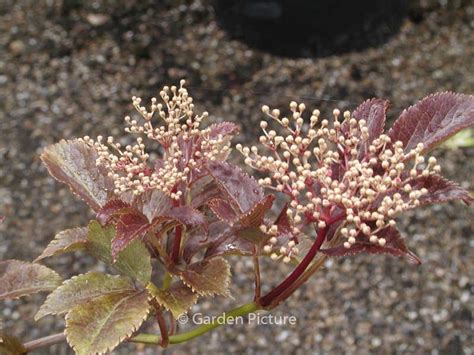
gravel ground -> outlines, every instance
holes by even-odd
[[[176,82],[183,77],[187,78],[195,101],[211,113],[214,120],[229,120],[242,124],[244,133],[238,140],[245,141],[254,134],[251,124],[259,121],[261,104],[285,107],[290,100],[304,98],[308,106],[317,106],[327,114],[336,106],[350,109],[366,98],[374,96],[392,99],[392,118],[403,108],[429,93],[445,90],[474,93],[474,7],[465,1],[414,1],[408,16],[388,41],[375,47],[325,57],[285,58],[264,52],[232,39],[220,26],[208,1],[61,1],[1,0],[0,6],[0,213],[8,218],[1,228],[0,259],[13,258],[29,260],[36,257],[57,231],[85,224],[90,216],[85,206],[73,198],[67,190],[49,178],[38,157],[44,147],[63,138],[120,132],[122,119],[131,109],[131,95],[154,96],[162,85]],[[457,203],[408,213],[400,222],[411,246],[424,261],[422,266],[414,267],[397,258],[361,256],[327,261],[326,268],[273,314],[297,316],[297,324],[284,326],[240,325],[220,329],[190,343],[167,349],[162,353],[297,353],[391,353],[474,354],[473,327],[473,210]],[[63,324],[50,317],[35,325],[32,319],[43,297],[35,296],[30,299],[3,303],[0,309],[5,328],[26,340],[60,330]],[[236,303],[250,301],[253,285],[247,261],[233,261],[235,300],[206,300],[195,307],[216,314]],[[474,182],[472,171],[474,149],[438,153],[446,175],[472,189]],[[49,262],[65,277],[101,266],[79,255],[68,255]],[[289,271],[286,267],[264,264],[265,284],[275,283]],[[115,353],[122,354],[159,351],[130,345]],[[70,354],[64,346],[58,346],[37,354]]]

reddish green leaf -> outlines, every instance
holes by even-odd
[[[77,305],[87,303],[96,298],[107,295],[120,294],[135,291],[134,286],[130,279],[122,277],[109,275],[98,272],[90,272],[85,274],[79,275],[67,280],[50,294],[35,316],[36,321],[49,314],[59,314],[67,312]]]
[[[15,337],[6,334],[2,332],[0,332],[0,354],[5,355],[14,355],[27,354],[26,350],[20,340]]]
[[[112,179],[107,176],[107,171],[103,168],[96,165],[97,154],[96,150],[79,140],[74,140],[68,141],[62,140],[57,144],[47,147],[41,155],[41,159],[48,169],[49,173],[59,181],[68,185],[72,192],[89,204],[92,209],[97,210],[106,203],[113,194],[114,186]]]
[[[210,200],[208,204],[209,207],[219,220],[224,221],[230,224],[234,223],[237,217],[237,216],[231,205],[226,201],[222,199],[217,198],[213,198],[215,199]]]
[[[474,124],[474,96],[470,95],[457,94],[450,92],[444,92],[428,96],[409,108],[403,111],[388,133],[392,141],[402,141],[406,152],[416,147],[418,143],[423,143],[425,152],[430,150],[461,130]]]
[[[210,173],[216,181],[222,192],[226,194],[227,199],[234,202],[239,207],[241,212],[247,212],[264,197],[263,190],[254,179],[241,170],[239,167],[223,162],[214,161],[209,163],[208,168]]]
[[[396,228],[388,227],[380,231],[377,235],[380,238],[385,238],[386,244],[382,246],[370,242],[367,236],[363,235],[356,236],[357,242],[349,248],[346,248],[342,245],[341,245],[326,249],[321,249],[321,252],[329,256],[336,256],[338,257],[357,254],[362,252],[366,252],[372,254],[388,254],[399,257],[406,257],[408,261],[414,264],[420,264],[421,262],[419,258],[406,247],[405,240],[401,235],[399,231]]]
[[[100,260],[113,266],[122,274],[129,276],[133,279],[138,281],[145,285],[150,280],[152,271],[150,254],[142,241],[138,240],[133,241],[123,250],[119,253],[115,262],[112,261],[111,246],[112,239],[115,235],[115,230],[113,226],[103,227],[96,221],[92,221],[89,225],[89,230],[88,241],[85,249],[92,255]]]
[[[102,354],[112,350],[123,341],[131,336],[141,325],[147,317],[149,311],[148,294],[144,291],[127,292],[110,294],[93,299],[86,303],[78,305],[69,311],[66,317],[66,337],[69,344],[75,351],[78,355],[95,354]]]
[[[77,227],[79,228],[68,229],[56,234],[55,238],[52,240],[44,250],[41,255],[36,258],[35,261],[36,262],[45,258],[49,257],[63,253],[76,251],[85,249],[87,239],[88,231],[88,227]]]
[[[4,261],[0,261],[0,299],[13,299],[39,292],[53,290],[61,284],[61,277],[54,271],[43,265],[15,260],[6,260]]]
[[[198,294],[192,291],[189,287],[185,285],[181,282],[175,282],[166,290],[159,289],[151,283],[147,285],[147,289],[152,297],[163,307],[171,312],[174,318],[177,319],[181,315],[187,312],[191,306],[195,304],[199,296]]]
[[[459,185],[446,179],[439,175],[434,174],[426,177],[421,176],[414,179],[410,183],[415,189],[419,190],[424,187],[428,190],[427,194],[420,197],[419,199],[421,204],[432,204],[446,202],[459,199],[460,200],[467,204],[471,203],[473,199],[466,190],[462,189]]]
[[[195,263],[190,265],[183,271],[177,272],[182,281],[194,291],[200,295],[207,296],[220,295],[230,297],[229,289],[230,279],[230,266],[225,259],[218,257]]]

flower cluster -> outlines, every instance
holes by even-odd
[[[441,171],[433,156],[427,160],[421,155],[423,144],[406,153],[400,141],[392,142],[389,136],[383,134],[377,137],[371,137],[367,123],[364,119],[356,120],[349,111],[344,112],[342,120],[338,108],[333,111],[334,120],[320,119],[320,111],[314,110],[308,120],[303,117],[306,105],[290,102],[290,108],[292,113],[291,117],[282,117],[278,109],[270,110],[269,106],[263,106],[261,110],[280,126],[281,133],[269,128],[268,121],[261,121],[260,126],[264,132],[259,139],[264,148],[264,153],[257,146],[248,147],[236,146],[245,157],[245,163],[254,169],[267,173],[267,177],[258,180],[260,185],[283,193],[290,197],[287,213],[289,219],[292,223],[294,236],[298,236],[304,227],[311,223],[320,229],[325,228],[336,210],[344,217],[340,231],[345,238],[344,247],[349,248],[356,243],[358,236],[364,235],[373,243],[384,246],[387,241],[376,234],[386,227],[395,225],[395,216],[401,212],[419,205],[421,196],[428,193],[426,188],[416,189],[414,180]],[[272,238],[263,249],[275,259],[282,258],[287,263],[296,244],[292,238],[287,245],[275,249],[276,239]],[[264,225],[261,230],[270,230],[276,226],[268,227]]]
[[[116,194],[130,191],[138,195],[149,189],[158,189],[169,195],[174,199],[179,199],[183,192],[176,188],[181,183],[189,182],[192,178],[192,173],[200,168],[203,162],[207,160],[214,160],[227,153],[230,149],[228,140],[219,134],[213,134],[210,127],[201,130],[200,126],[203,120],[208,117],[207,111],[200,115],[195,115],[193,100],[184,87],[185,81],[181,80],[179,88],[175,86],[170,87],[165,86],[160,94],[163,103],[158,103],[156,98],[151,98],[151,105],[149,109],[142,105],[142,99],[138,97],[132,97],[133,105],[143,118],[139,121],[125,116],[126,127],[125,132],[139,135],[136,139],[136,144],[123,146],[111,136],[105,139],[99,135],[95,141],[87,136],[83,138],[84,142],[95,147],[98,154],[97,165],[105,167],[114,181]],[[149,162],[150,155],[146,151],[143,136],[151,140],[157,141],[163,149],[163,157],[151,166]]]

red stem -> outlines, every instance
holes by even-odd
[[[293,271],[290,275],[286,278],[276,287],[267,294],[261,298],[259,303],[263,308],[268,306],[277,299],[280,303],[283,300],[278,298],[283,293],[294,283],[295,283],[308,267],[313,260],[319,250],[324,242],[326,238],[327,233],[330,228],[332,224],[336,223],[341,220],[345,217],[344,213],[330,219],[327,223],[326,227],[319,230],[316,237],[315,241],[310,249],[303,259]],[[287,297],[292,294],[290,293]]]
[[[182,235],[182,226],[180,225],[175,227],[175,236],[171,253],[171,258],[174,263],[177,263],[179,259]],[[173,200],[173,206],[177,208],[180,204],[179,200]],[[177,189],[177,185],[175,185],[172,190],[172,192],[176,193]]]
[[[276,298],[289,287],[292,283],[296,281],[306,269],[314,258],[317,253],[322,245],[325,239],[329,226],[327,226],[318,231],[316,239],[313,245],[304,258],[287,278],[283,280],[280,284],[260,299],[260,304],[262,307],[266,307],[271,304],[274,299]]]
[[[180,225],[175,227],[175,235],[173,247],[171,257],[174,263],[177,263],[179,259],[180,249],[181,245],[182,233],[182,226]]]

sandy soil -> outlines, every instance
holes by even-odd
[[[358,51],[318,57],[286,58],[256,49],[232,38],[221,27],[209,1],[56,1],[2,0],[0,6],[0,213],[8,218],[0,230],[0,259],[15,258],[30,260],[39,254],[56,232],[71,227],[84,225],[91,216],[84,205],[48,176],[38,157],[44,147],[63,138],[120,132],[123,117],[131,112],[130,96],[139,94],[144,97],[155,96],[162,85],[187,78],[198,106],[209,111],[213,120],[230,120],[244,126],[240,141],[250,141],[261,115],[260,107],[263,103],[284,108],[291,99],[301,100],[329,114],[335,106],[349,110],[364,99],[375,96],[392,100],[391,118],[395,117],[403,108],[430,93],[446,90],[474,93],[474,7],[466,2],[416,1],[391,38],[384,43]],[[330,260],[321,272],[274,314],[297,316],[297,324],[293,326],[242,325],[223,328],[190,343],[167,349],[162,353],[249,353],[254,354],[363,353],[474,354],[473,327],[473,210],[457,203],[420,210],[406,215],[400,220],[410,245],[425,263],[415,268],[399,259],[368,256]],[[61,330],[62,323],[48,317],[35,326],[32,318],[44,296],[35,296],[30,299],[3,303],[0,308],[5,328],[27,340]],[[233,260],[234,300],[205,300],[194,309],[216,314],[232,305],[250,300],[253,285],[247,262]],[[474,187],[472,172],[474,149],[438,152],[445,174],[466,187]],[[65,277],[93,268],[102,268],[90,259],[78,254],[61,257],[50,262]],[[265,264],[265,284],[275,283],[289,271],[286,267]],[[115,352],[122,354],[159,351],[130,345]],[[64,345],[37,354],[70,354]]]

